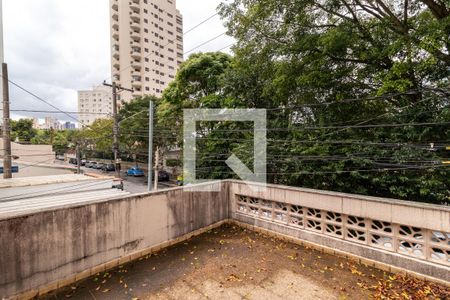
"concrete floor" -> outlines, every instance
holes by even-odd
[[[356,264],[345,259],[333,256],[236,227],[223,226],[209,232],[168,248],[157,253],[119,267],[111,271],[102,273],[46,296],[42,299],[224,299],[382,299],[427,299],[446,299],[450,294],[450,289],[418,280],[392,275],[370,267]]]

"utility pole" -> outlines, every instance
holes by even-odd
[[[152,172],[153,146],[153,101],[149,101],[149,133],[148,154],[148,191],[152,191]]]
[[[12,178],[12,173],[11,166],[12,168],[11,155],[11,137],[10,119],[9,96],[8,75],[7,64],[2,62],[2,70],[3,104],[3,146],[4,152],[3,157],[4,179],[8,179]]]
[[[81,174],[81,159],[80,146],[78,140],[76,143],[76,151],[77,167],[77,174]]]
[[[114,157],[115,163],[116,177],[120,179],[121,178],[120,169],[120,165],[119,144],[118,136],[119,134],[119,124],[117,110],[117,90],[124,90],[132,92],[134,91],[131,89],[124,88],[118,85],[114,82],[111,84],[107,84],[105,81],[102,85],[112,87],[113,105],[113,118],[114,122],[113,129],[113,147]]]
[[[158,181],[159,163],[159,147],[156,148],[155,157],[155,169],[154,188],[155,191],[158,190]]]

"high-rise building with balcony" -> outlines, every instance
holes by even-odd
[[[183,22],[181,14],[176,8],[176,0],[110,0],[111,24],[111,56],[112,80],[124,87],[133,89],[133,92],[123,91],[119,94],[119,99],[128,102],[134,98],[145,95],[151,95],[160,96],[162,92],[175,77],[176,72],[183,59]]]

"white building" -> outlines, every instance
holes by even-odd
[[[112,116],[112,92],[110,87],[100,85],[96,86],[91,90],[78,91],[78,112],[80,123],[80,128],[84,125],[90,125],[97,119],[103,118],[107,118]]]
[[[134,92],[123,91],[119,95],[119,99],[128,102],[137,97],[145,95],[151,95],[160,96],[163,91],[174,78],[179,66],[183,60],[183,23],[182,16],[176,8],[176,0],[110,0],[111,40],[111,55],[112,77],[115,82],[126,88],[132,88]]]

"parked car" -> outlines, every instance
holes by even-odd
[[[109,164],[104,164],[104,165],[102,170],[106,172],[111,172],[115,171],[115,165],[112,163],[107,163]]]
[[[144,171],[138,167],[133,167],[129,169],[128,169],[126,173],[127,176],[141,177],[145,176]]]
[[[64,161],[64,155],[57,155],[56,158],[56,160]]]
[[[70,158],[69,161],[70,164],[75,164],[76,166],[77,162],[77,159],[75,158]]]
[[[81,160],[80,164],[81,166],[85,166],[87,162],[86,160]]]
[[[90,161],[86,161],[85,166],[87,168],[92,168],[92,162]]]
[[[90,168],[96,169],[97,163],[97,162],[92,161],[90,164]]]
[[[105,164],[103,163],[97,163],[95,167],[95,169],[97,169],[102,170],[102,169]]]
[[[163,170],[162,170],[158,172],[158,181],[162,182],[169,181],[170,179],[170,174],[167,172]]]

